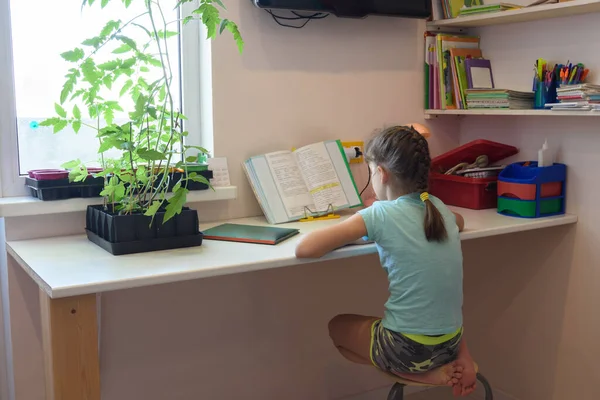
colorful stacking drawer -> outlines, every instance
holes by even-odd
[[[498,212],[505,215],[527,218],[537,218],[565,213],[566,199],[565,195],[566,185],[566,165],[557,163],[548,167],[538,167],[536,162],[527,163],[516,163],[510,165],[500,173],[498,180]]]

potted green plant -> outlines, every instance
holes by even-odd
[[[84,125],[97,133],[102,170],[92,175],[103,179],[103,204],[87,207],[86,226],[89,239],[116,255],[138,252],[201,245],[203,235],[199,232],[197,211],[184,207],[189,190],[195,185],[209,188],[209,173],[197,167],[196,160],[209,152],[203,148],[184,144],[184,138],[188,133],[181,128],[186,117],[176,108],[174,99],[172,57],[167,45],[169,39],[179,34],[178,24],[200,21],[206,28],[209,38],[214,38],[218,32],[230,31],[241,53],[244,44],[236,23],[220,17],[220,10],[226,9],[220,0],[200,0],[197,8],[176,21],[167,21],[163,11],[165,6],[178,7],[194,0],[83,0],[83,7],[99,6],[104,7],[112,2],[119,2],[128,9],[132,2],[144,2],[144,12],[128,21],[110,20],[97,35],[82,42],[81,46],[61,54],[62,58],[72,63],[55,109],[57,115],[44,121],[39,125],[52,127],[55,134],[69,126],[77,133]],[[84,181],[89,175],[87,166],[79,160],[72,160],[63,166],[70,170],[69,178],[75,182]],[[136,41],[127,33],[133,30],[141,31],[145,39]],[[127,109],[124,104],[132,104],[131,110],[120,122],[115,116]],[[104,95],[113,91],[113,87],[121,88],[117,99]],[[101,62],[96,62],[100,54],[109,56]],[[187,170],[191,162],[196,165],[194,171]]]

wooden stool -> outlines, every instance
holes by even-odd
[[[409,386],[434,387],[432,386],[438,386],[438,385],[433,385],[417,382],[402,378],[386,373],[387,376],[391,376],[394,381],[396,382],[390,391],[388,395],[388,400],[404,400],[404,387]],[[475,370],[477,373],[477,379],[483,386],[485,390],[485,400],[493,400],[493,393],[490,385],[486,378],[478,372],[478,366],[479,365],[475,364]],[[444,385],[439,385],[439,386],[448,387]]]

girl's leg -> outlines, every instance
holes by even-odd
[[[330,336],[339,352],[347,359],[355,363],[369,365],[373,365],[371,361],[371,331],[373,323],[380,318],[346,314],[334,317],[329,324],[329,330]],[[410,373],[398,373],[397,375],[403,378],[419,382],[435,385],[447,385],[452,386],[457,384],[461,374],[456,368],[454,363],[435,369],[422,374]]]
[[[348,360],[358,364],[372,365],[370,356],[371,348],[371,330],[373,323],[380,318],[346,314],[347,315],[339,315],[333,318],[329,323],[329,334],[334,344],[340,353]]]

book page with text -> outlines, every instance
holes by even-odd
[[[336,209],[349,206],[348,201],[333,163],[330,155],[326,147],[325,143],[322,142],[302,147],[294,152],[296,158],[306,185],[314,201],[316,209],[312,211],[320,213],[327,211],[328,207],[331,205]]]
[[[289,218],[304,217],[307,206],[311,211],[314,207],[314,203],[303,178],[296,160],[292,152],[286,151],[281,151],[267,154],[265,156],[279,194],[282,200]]]

